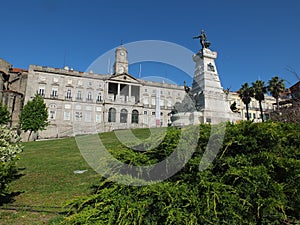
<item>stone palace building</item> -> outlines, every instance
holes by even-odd
[[[122,45],[115,50],[115,58],[114,71],[113,75],[74,71],[66,67],[64,69],[30,65],[28,71],[24,70],[15,76],[20,76],[19,87],[5,87],[1,90],[1,96],[3,104],[8,106],[11,113],[14,97],[18,100],[18,112],[26,102],[32,99],[37,93],[43,97],[48,109],[49,118],[50,124],[45,131],[38,132],[39,138],[48,138],[68,136],[74,135],[74,127],[80,128],[80,133],[105,132],[117,129],[123,129],[153,127],[168,126],[170,116],[168,114],[176,102],[181,102],[185,94],[184,87],[172,84],[155,82],[138,79],[128,73],[128,68],[127,51]],[[16,69],[11,68],[11,65],[2,59],[2,74],[13,75]],[[14,113],[14,118],[18,118],[18,113]],[[16,79],[10,76],[10,80]],[[1,86],[5,86],[3,80]]]
[[[0,102],[7,106],[12,116],[11,126],[17,126],[20,113],[26,102],[32,99],[37,93],[43,97],[48,109],[49,119],[50,124],[45,131],[38,132],[39,138],[52,138],[68,136],[72,136],[78,133],[96,133],[122,129],[168,126],[170,123],[170,113],[176,103],[182,102],[187,93],[184,86],[172,84],[149,81],[136,78],[128,73],[128,68],[127,51],[122,45],[115,50],[114,74],[97,74],[90,72],[83,72],[75,71],[67,67],[63,68],[53,68],[42,66],[30,65],[28,70],[13,68],[11,64],[1,59],[0,60]],[[230,105],[233,101],[237,102],[241,119],[245,119],[244,108],[236,93],[230,92],[226,97],[225,102]],[[252,118],[257,120],[259,116],[258,103],[253,99],[253,105]],[[266,98],[264,104],[264,108],[272,109],[272,104],[275,102],[273,98]]]

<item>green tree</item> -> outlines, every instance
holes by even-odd
[[[276,77],[272,77],[271,80],[268,81],[268,86],[267,88],[271,95],[275,98],[277,107],[277,110],[279,110],[279,98],[280,94],[284,92],[285,91],[285,87],[284,80],[279,78],[278,76],[274,76]]]
[[[246,106],[247,120],[249,120],[249,104],[251,101],[251,97],[255,96],[254,95],[253,89],[251,86],[250,88],[248,83],[244,83],[240,89],[238,91],[239,96],[245,105]]]
[[[267,88],[264,81],[258,80],[257,81],[252,83],[253,93],[254,91],[254,97],[259,103],[260,111],[262,122],[264,122],[263,111],[262,105],[262,101],[264,101],[264,96],[267,92]]]
[[[0,104],[0,125],[5,124],[7,124],[10,120],[10,114],[6,106],[2,106],[2,104]]]
[[[25,132],[30,131],[28,138],[29,141],[32,132],[36,132],[40,130],[45,130],[45,129],[49,124],[48,120],[47,122],[48,116],[48,112],[45,102],[44,104],[44,100],[40,95],[36,94],[32,101],[28,101],[26,105],[24,107],[21,113],[20,118],[20,123],[21,129],[25,131]]]

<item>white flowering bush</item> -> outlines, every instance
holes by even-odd
[[[16,131],[10,129],[5,126],[0,126],[0,197],[5,195],[8,194],[8,184],[15,179],[16,172],[16,168],[15,166],[16,162],[19,158],[19,153],[22,152],[22,146],[20,143],[20,138]]]

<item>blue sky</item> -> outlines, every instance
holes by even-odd
[[[294,0],[277,1],[266,0],[238,1],[232,0],[222,1],[212,0],[208,1],[194,0],[183,1],[179,0],[170,1],[166,0],[138,1],[101,0],[97,1],[37,0],[15,1],[2,1],[0,18],[1,26],[0,57],[12,63],[14,67],[25,68],[32,64],[56,67],[62,67],[66,64],[76,70],[85,71],[93,61],[106,52],[118,46],[122,39],[124,44],[136,41],[149,40],[160,40],[175,43],[196,53],[200,48],[199,40],[192,40],[192,36],[198,35],[201,29],[205,30],[211,45],[211,49],[218,52],[217,66],[223,87],[236,90],[245,82],[253,82],[258,79],[267,81],[273,76],[277,75],[286,80],[287,87],[299,80],[285,68],[290,67],[300,75],[300,1]],[[158,64],[145,63],[142,67],[142,76],[162,76],[179,84],[183,84],[183,80],[187,80],[188,84],[192,84],[192,78],[169,66]],[[137,66],[132,66],[129,72],[138,78],[138,71]],[[106,67],[102,73],[108,72]]]

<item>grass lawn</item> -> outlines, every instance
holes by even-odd
[[[52,224],[58,224],[54,221],[58,221],[63,211],[62,207],[66,201],[76,197],[88,194],[92,190],[91,186],[96,184],[100,175],[93,171],[85,161],[78,150],[76,143],[75,138],[68,138],[64,139],[53,140],[24,143],[24,150],[17,165],[22,176],[11,184],[12,189],[16,194],[11,202],[5,204],[0,207],[0,225],[16,224],[18,225],[27,224],[48,224],[50,220]],[[100,134],[101,142],[108,148],[114,148],[120,144],[114,132]],[[132,131],[137,138],[144,139],[150,136],[150,129],[138,129]],[[81,174],[75,174],[74,170],[88,170]]]

